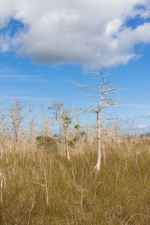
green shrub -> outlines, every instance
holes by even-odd
[[[57,140],[53,139],[52,137],[44,136],[38,136],[36,137],[37,143],[37,145],[38,149],[43,150],[41,149],[52,152],[57,152],[58,148]]]

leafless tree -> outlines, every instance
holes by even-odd
[[[29,110],[28,108],[29,116],[29,138],[31,143],[33,143],[35,139],[35,120],[37,116],[33,116],[32,114],[34,109],[35,109],[35,106],[30,104],[29,105]]]
[[[92,106],[87,110],[91,110],[89,111],[96,113],[97,117],[97,155],[98,153],[97,159],[97,163],[94,169],[96,171],[100,171],[101,165],[101,159],[102,155],[101,146],[101,119],[102,121],[105,119],[109,119],[108,117],[104,118],[101,117],[101,112],[106,108],[117,104],[118,102],[118,90],[120,89],[109,87],[112,85],[112,81],[106,81],[105,76],[105,72],[93,72],[93,74],[97,75],[96,78],[101,80],[97,84],[93,86],[94,85],[85,85],[73,82],[83,90],[86,90],[86,94],[87,92],[87,89],[92,89],[96,90],[96,94],[88,94],[84,95],[90,97],[97,97],[99,98],[97,106]],[[117,95],[117,101],[116,99],[113,95],[113,97],[110,97],[110,93],[112,96],[112,93],[116,93]]]
[[[41,113],[40,111],[41,121],[41,136],[44,136],[44,119],[45,115],[44,106],[43,104],[40,105],[40,109]]]
[[[25,108],[22,104],[20,100],[14,100],[12,103],[12,107],[9,107],[8,109],[10,113],[9,114],[10,119],[11,117],[13,127],[13,131],[14,139],[15,141],[19,141],[20,140],[21,130],[21,124],[25,116],[24,117],[23,112]]]
[[[49,110],[53,110],[54,115],[57,122],[60,128],[60,132],[61,140],[63,140],[63,134],[62,130],[63,122],[63,117],[64,107],[64,103],[60,101],[55,101],[57,100],[52,99],[53,104],[54,105],[48,108]]]

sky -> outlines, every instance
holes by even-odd
[[[113,80],[112,86],[120,88],[119,96],[120,96],[119,104],[108,109],[108,113],[123,119],[128,118],[135,121],[135,126],[141,130],[145,129],[150,131],[150,23],[150,0],[85,0],[57,0],[53,1],[47,0],[42,1],[38,0],[0,0],[0,100],[4,107],[8,107],[13,99],[20,99],[25,104],[33,104],[36,106],[43,104],[46,108],[52,105],[51,99],[55,99],[59,101],[63,101],[68,108],[75,104],[78,107],[86,107],[97,104],[98,99],[85,97],[80,89],[71,82],[71,80],[83,84],[95,84],[98,82],[90,72],[106,70],[109,73],[108,80]],[[87,114],[85,117],[89,120],[95,118],[94,114],[92,118]]]

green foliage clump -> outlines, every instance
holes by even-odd
[[[80,125],[79,124],[75,125],[74,129],[75,128],[76,129],[80,129]]]
[[[72,123],[72,119],[67,116],[67,117],[64,118],[64,123],[67,124],[71,124]]]
[[[79,141],[79,137],[77,136],[73,138],[73,142],[75,142]]]
[[[53,137],[43,136],[38,136],[36,137],[37,143],[37,145],[38,149],[43,150],[49,151],[52,152],[57,152],[58,148],[57,140],[52,138]]]
[[[80,135],[82,138],[85,134],[85,131],[80,131]]]
[[[69,146],[72,147],[74,146],[74,141],[73,140],[69,140],[68,143]]]

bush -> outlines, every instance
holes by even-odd
[[[38,136],[37,138],[36,136],[37,144],[38,149],[43,150],[49,151],[52,152],[57,152],[58,148],[57,141],[51,137],[45,136]]]

